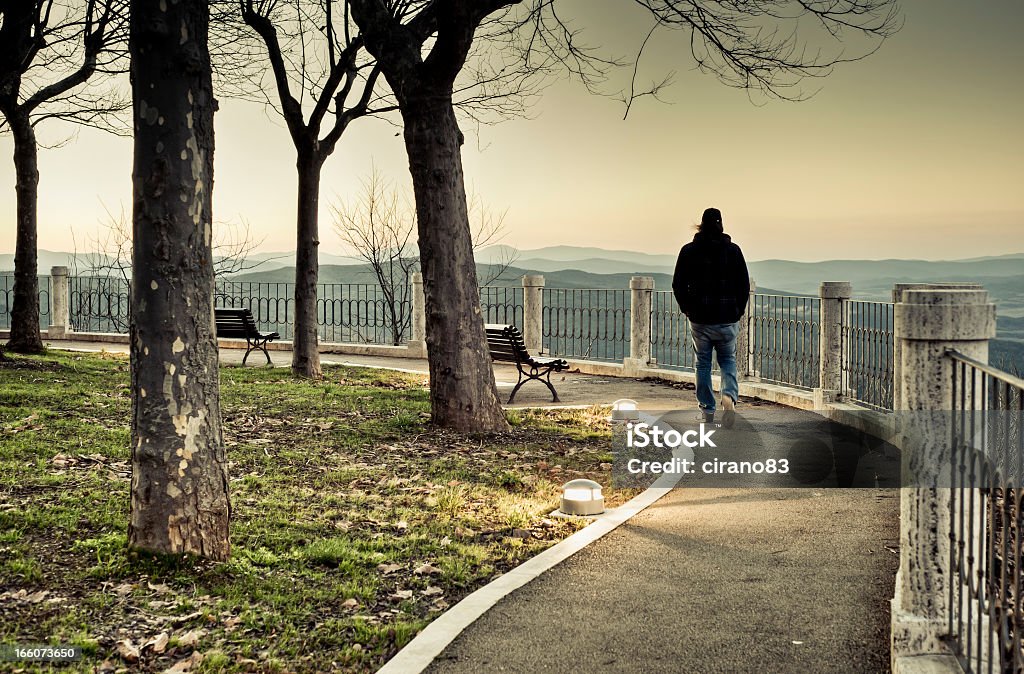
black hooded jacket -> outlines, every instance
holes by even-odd
[[[680,251],[673,278],[673,292],[681,311],[686,314],[690,321],[697,324],[725,324],[737,322],[743,314],[749,297],[749,279],[746,264],[741,250],[727,234],[698,232],[692,241],[684,246]]]

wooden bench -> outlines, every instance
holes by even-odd
[[[488,345],[492,360],[496,362],[515,362],[519,375],[519,380],[513,389],[507,403],[512,403],[516,394],[523,384],[531,380],[537,380],[546,385],[553,395],[553,402],[560,402],[558,395],[550,380],[550,373],[559,372],[568,368],[568,362],[561,359],[539,360],[531,356],[527,350],[521,332],[513,325],[485,324]]]
[[[260,333],[251,310],[247,308],[215,308],[215,318],[216,330],[218,338],[245,338],[247,345],[247,350],[242,362],[244,367],[249,354],[256,349],[262,350],[266,356],[267,364],[272,364],[266,345],[271,341],[279,338],[279,333]]]

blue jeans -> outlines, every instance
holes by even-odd
[[[738,391],[736,357],[736,342],[738,331],[738,323],[724,324],[691,324],[691,333],[696,360],[696,394],[700,408],[707,413],[713,413],[716,408],[716,400],[713,392],[711,375],[712,365],[712,351],[716,351],[721,377],[722,393],[735,401],[738,397]]]

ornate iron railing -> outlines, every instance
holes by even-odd
[[[0,329],[9,329],[10,325],[14,294],[14,274],[0,276]],[[40,318],[40,326],[43,330],[50,324],[50,276],[38,276],[38,295]]]
[[[1024,381],[957,352],[950,351],[946,356],[952,359],[952,405],[951,436],[950,543],[948,628],[951,645],[966,672],[1024,673],[1024,583],[1022,577],[1022,548],[1024,544],[1021,479],[1024,474]]]
[[[848,399],[870,408],[881,410],[891,410],[893,406],[893,389],[894,305],[890,302],[876,302],[845,300],[843,310],[842,336],[843,392]]]
[[[481,309],[486,323],[497,323],[512,324],[523,330],[524,295],[522,287],[485,286],[480,288],[480,295]]]
[[[384,288],[376,284],[317,284],[317,320],[319,328],[319,339],[324,342],[345,343],[402,344],[409,339],[411,319],[411,303],[406,292],[391,299]],[[295,286],[290,282],[244,282],[217,280],[214,305],[221,307],[243,307],[251,310],[261,330],[278,332],[282,339],[292,339],[294,326]]]
[[[127,333],[130,325],[130,281],[121,277],[111,276],[74,276],[69,278],[69,308],[71,327],[75,332]]]
[[[750,318],[750,330],[748,342],[753,370],[752,374],[762,380],[807,389],[819,386],[820,297],[756,294],[747,310]]]
[[[629,353],[630,331],[630,300],[631,294],[630,290],[544,288],[542,293],[543,303],[543,333],[545,352],[557,356],[600,361],[622,361]]]
[[[651,367],[695,371],[695,355],[693,350],[689,319],[681,312],[672,291],[652,291],[651,326]]]

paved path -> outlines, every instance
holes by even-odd
[[[427,671],[436,673],[537,672],[832,673],[889,672],[889,607],[898,560],[898,490],[889,488],[709,488],[680,487],[606,536],[503,599],[448,646]],[[824,421],[814,414],[773,405],[741,406],[744,444],[756,436],[759,456],[785,450],[796,439],[825,431]],[[858,473],[881,474],[899,459],[875,455],[860,458]],[[743,448],[731,447],[732,458],[742,458]],[[697,459],[704,461],[708,450],[697,449]]]
[[[427,671],[439,673],[520,672],[599,672],[774,673],[888,672],[889,599],[892,595],[897,556],[887,548],[897,545],[896,491],[779,489],[769,490],[677,489],[618,529],[502,600],[454,641]]]

